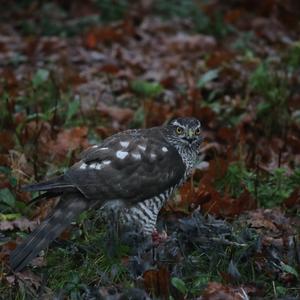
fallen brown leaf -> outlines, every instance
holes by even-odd
[[[54,141],[52,140],[48,145],[48,150],[49,154],[53,155],[57,158],[61,160],[65,160],[68,153],[75,150],[87,148],[88,144],[86,137],[87,139],[88,128],[86,127],[74,127],[74,128],[62,130],[61,131],[57,136],[57,137]]]
[[[169,299],[170,287],[170,276],[169,272],[166,267],[163,267],[163,266],[156,270],[147,270],[143,275],[144,283],[146,291],[150,294],[155,295],[160,297],[160,299]]]
[[[22,218],[13,221],[9,221],[3,220],[5,221],[0,221],[0,229],[1,231],[5,231],[9,230],[18,229],[22,231],[31,231],[35,228],[36,224],[36,221],[31,221],[24,217],[20,217]]]
[[[132,109],[128,108],[122,108],[115,106],[108,106],[103,103],[99,103],[97,107],[97,110],[101,113],[112,118],[113,121],[115,121],[120,124],[126,124],[130,121],[132,120],[134,113]]]
[[[249,290],[243,286],[239,287],[232,287],[228,285],[224,285],[220,283],[214,282],[210,282],[207,287],[204,291],[202,295],[202,300],[242,300],[249,299],[247,290]],[[253,291],[253,288],[251,288],[251,291]]]

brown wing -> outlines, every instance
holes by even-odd
[[[157,195],[171,187],[177,184],[184,175],[185,167],[176,149],[165,140],[157,128],[145,131],[141,130],[127,132],[113,136],[104,141],[100,146],[95,146],[85,151],[82,156],[82,160],[76,164],[65,173],[64,180],[79,189],[86,197],[91,199],[122,200],[134,203]]]

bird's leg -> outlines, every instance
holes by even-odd
[[[157,248],[161,245],[166,241],[168,237],[166,231],[164,230],[161,232],[158,231],[156,227],[155,227],[151,235],[152,241],[151,246],[152,254],[152,258],[153,262],[155,262],[159,261],[159,257],[158,253]]]
[[[120,213],[119,210],[115,210],[117,211],[113,211],[111,212],[112,218],[112,236],[111,236],[114,243],[115,245],[118,239],[119,233],[119,221],[118,223]]]

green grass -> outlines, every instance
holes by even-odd
[[[72,299],[78,298],[79,299],[89,286],[97,285],[109,285],[109,286],[122,283],[122,286],[127,287],[131,286],[130,279],[127,274],[127,269],[122,263],[121,258],[126,256],[127,248],[121,245],[116,248],[117,256],[112,256],[105,251],[105,243],[102,238],[103,234],[99,233],[95,234],[93,240],[90,236],[84,241],[80,240],[72,241],[72,245],[70,249],[58,248],[50,252],[47,258],[48,263],[46,271],[49,275],[47,285],[54,291],[62,289]],[[63,259],[63,265],[60,263]]]
[[[21,110],[25,108],[27,112],[27,121],[38,119],[51,122],[53,118],[57,125],[68,127],[69,125],[76,126],[83,125],[85,121],[81,117],[79,100],[74,99],[69,90],[61,90],[59,87],[59,82],[56,82],[55,76],[49,69],[38,69],[32,78],[28,85],[27,92],[24,97],[19,98],[18,104],[21,105],[15,109],[21,108]]]
[[[87,215],[81,219],[78,227],[73,228],[70,240],[66,241],[59,245],[55,242],[45,254],[46,266],[39,269],[38,273],[44,276],[47,289],[55,293],[62,291],[71,299],[82,299],[83,295],[90,286],[110,286],[120,284],[124,287],[132,287],[132,279],[128,274],[126,266],[122,263],[122,259],[128,255],[128,247],[117,242],[114,246],[113,254],[107,247],[107,232],[104,226],[95,221],[86,220]],[[11,290],[4,287],[2,295],[8,297],[8,299],[25,299],[37,297],[38,292],[28,281],[24,286],[24,290],[19,282],[18,289]],[[11,293],[10,298],[7,293]],[[89,227],[87,231],[85,226]]]
[[[162,1],[155,1],[153,6],[155,13],[161,16],[166,19],[170,18],[174,18],[188,19],[192,21],[194,31],[212,35],[217,37],[221,39],[234,30],[232,26],[224,22],[223,12],[219,10],[215,12],[209,17],[202,9],[202,5],[209,4],[210,1],[197,2],[192,0],[178,1],[170,1],[164,0]]]
[[[279,69],[273,67],[267,62],[262,62],[257,68],[250,77],[250,86],[251,90],[263,98],[258,104],[256,109],[257,113],[257,119],[262,125],[266,135],[269,136],[277,133],[284,134],[289,124],[290,114],[288,107],[288,98],[289,94],[287,69],[283,68]]]
[[[291,175],[287,175],[287,170],[283,168],[276,168],[269,173],[265,172],[256,172],[252,170],[247,170],[242,162],[232,162],[229,166],[225,175],[215,180],[215,186],[220,192],[228,194],[235,198],[239,197],[245,189],[250,192],[260,206],[268,208],[281,205],[284,200],[288,198],[295,189],[300,187],[300,169],[295,169]]]
[[[290,72],[297,71],[297,70],[300,66],[300,41],[296,42],[292,45],[291,45],[290,49],[289,49],[285,59],[288,66]]]
[[[121,19],[128,13],[130,2],[129,0],[96,0],[96,4],[100,11],[100,20],[105,23],[110,22],[116,21]]]

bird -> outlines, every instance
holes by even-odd
[[[92,146],[83,151],[78,162],[73,165],[63,174],[51,179],[42,182],[25,185],[23,189],[29,192],[43,192],[38,198],[60,197],[54,211],[32,231],[24,241],[13,250],[10,256],[10,265],[13,271],[17,272],[22,270],[25,266],[62,233],[83,211],[104,208],[112,211],[120,223],[137,225],[145,236],[150,235],[155,229],[158,214],[160,210],[176,189],[188,179],[199,162],[200,148],[203,139],[201,123],[196,117],[178,117],[161,126],[143,129],[129,129],[115,134],[103,140],[101,144]]]

